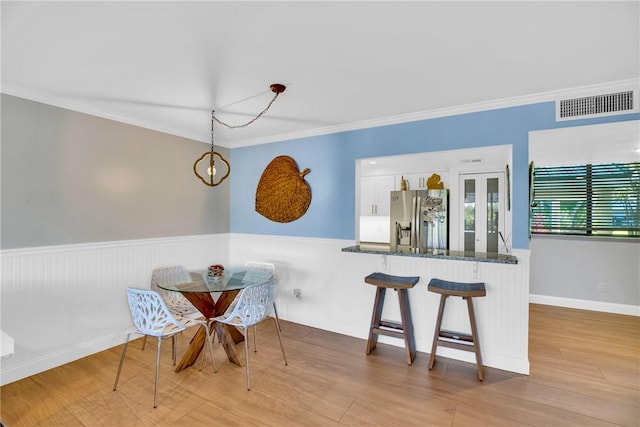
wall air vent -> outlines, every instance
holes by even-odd
[[[564,99],[556,101],[556,121],[573,120],[633,113],[638,111],[638,90],[628,90],[619,92],[599,95],[588,96],[569,99]]]

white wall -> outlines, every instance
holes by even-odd
[[[595,163],[633,162],[640,161],[640,121],[632,120],[628,121],[536,131],[529,132],[529,159],[534,162],[536,166],[562,166]]]
[[[531,260],[531,302],[640,316],[640,239],[625,239],[549,236],[534,236],[530,240]],[[640,124],[638,120],[587,126],[572,127],[530,132],[529,137],[529,157],[536,166],[549,166],[640,161]],[[606,291],[599,291],[599,283],[604,283]]]
[[[531,272],[530,289],[532,302],[640,316],[640,243],[634,240],[591,239],[572,237],[540,237],[534,236],[530,242],[531,258]],[[601,291],[601,283],[606,290]]]
[[[364,283],[364,277],[375,271],[386,271],[392,274],[421,276],[421,282],[409,292],[418,352],[430,352],[439,295],[427,292],[425,283],[433,276],[451,280],[469,280],[477,268],[477,278],[487,283],[488,295],[477,299],[475,306],[485,365],[528,374],[528,317],[529,273],[528,250],[518,254],[519,264],[513,265],[360,254],[341,252],[342,247],[353,245],[353,241],[250,235],[215,235],[10,250],[1,251],[2,275],[0,291],[2,330],[15,339],[15,354],[10,358],[0,360],[0,384],[6,384],[123,343],[126,332],[132,325],[125,292],[126,286],[148,288],[152,269],[159,266],[181,264],[191,269],[199,269],[215,263],[236,267],[249,260],[271,261],[276,265],[278,282],[277,304],[280,318],[364,339],[368,333],[375,288]],[[453,299],[448,304],[444,327],[469,331],[466,308],[461,299]],[[391,292],[383,316],[399,320],[397,300]],[[437,353],[473,363],[473,354],[442,348]],[[403,342],[382,336],[379,341],[401,346]],[[302,289],[301,299],[294,298],[293,288]]]

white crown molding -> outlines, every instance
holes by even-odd
[[[57,107],[116,121],[122,123],[152,130],[205,143],[209,145],[210,141],[204,141],[199,136],[186,133],[164,126],[158,123],[143,122],[119,115],[112,112],[66,98],[27,89],[18,86],[7,84],[2,84],[0,91],[1,93]]]
[[[218,145],[228,148],[236,148],[296,139],[300,139],[350,131],[411,122],[470,113],[551,101],[569,97],[577,97],[594,94],[640,87],[640,78],[629,79],[584,86],[544,92],[533,94],[455,106],[404,114],[369,120],[319,128],[309,130],[238,141],[231,144],[222,141]],[[76,102],[65,98],[30,90],[12,85],[2,84],[0,92],[42,103],[117,121],[128,124],[198,141],[205,143],[200,137],[165,127],[156,123],[145,123],[134,120],[88,105]]]
[[[570,88],[527,95],[442,108],[398,115],[388,117],[321,128],[300,132],[246,140],[234,143],[234,148],[280,141],[303,138],[390,125],[471,113],[543,102],[554,101],[568,97],[578,97],[596,93],[605,93],[640,87],[640,78],[629,79],[579,87]]]

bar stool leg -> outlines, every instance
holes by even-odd
[[[463,298],[467,301],[468,310],[470,321],[476,360],[478,375],[479,380],[483,381],[483,366],[480,346],[480,342],[477,330],[473,305],[472,298],[468,297]]]
[[[445,304],[446,300],[448,296],[441,293],[441,297],[435,330],[433,340],[429,363],[429,370],[431,370],[435,363],[436,354],[437,346],[440,334],[441,327],[443,316]]]
[[[374,328],[379,328],[380,324],[385,296],[386,292],[386,288],[382,287],[377,287],[372,316],[367,344],[366,352],[367,356],[376,347],[378,338],[378,334],[374,332]]]
[[[397,289],[401,316],[403,327],[403,332],[405,344],[405,351],[408,365],[411,365],[416,355],[416,351],[414,335],[407,289]]]

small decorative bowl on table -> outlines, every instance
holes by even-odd
[[[208,268],[208,276],[213,278],[218,279],[222,278],[224,275],[224,267],[221,265],[215,264],[217,265],[213,265]]]

